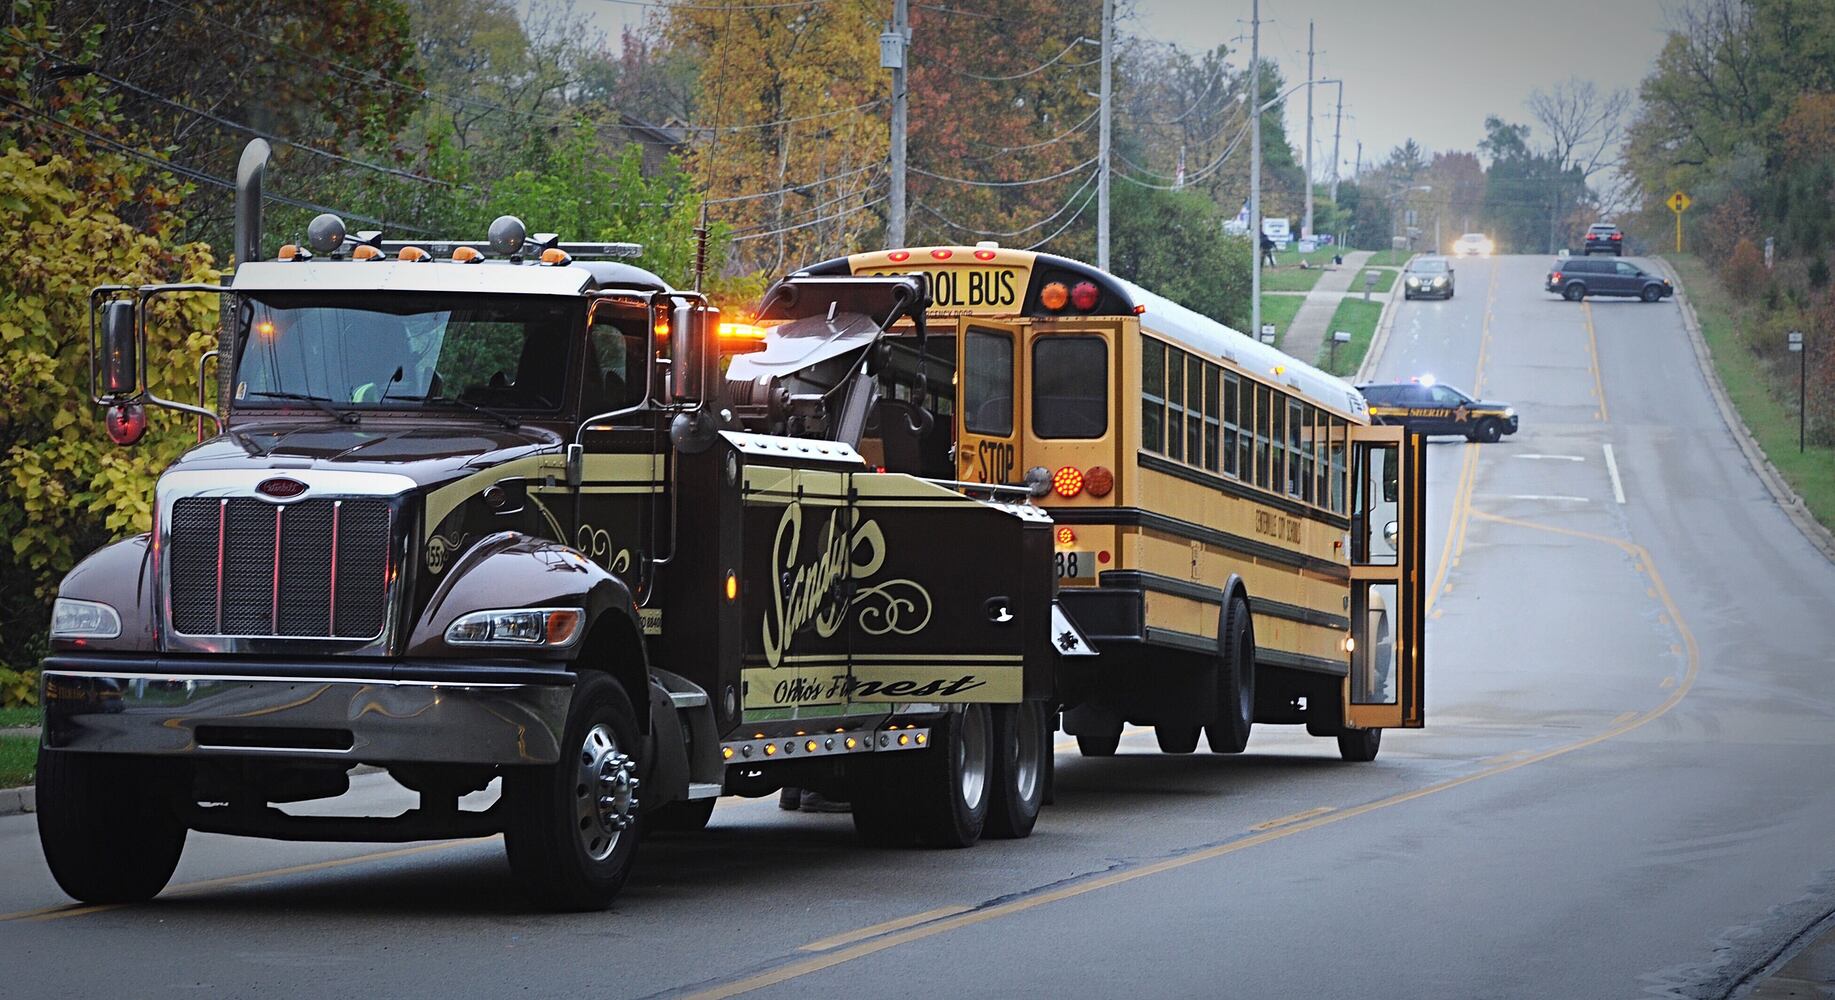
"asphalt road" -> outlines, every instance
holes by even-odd
[[[172,889],[151,905],[72,908],[43,871],[30,816],[0,820],[0,995],[553,995],[1373,997],[1716,997],[1835,905],[1835,568],[1809,548],[1752,475],[1711,403],[1673,303],[1562,302],[1539,291],[1545,258],[1460,261],[1456,299],[1402,304],[1379,374],[1425,374],[1516,405],[1524,430],[1496,445],[1434,444],[1427,731],[1388,735],[1377,763],[1344,765],[1331,744],[1289,729],[1261,727],[1244,756],[1161,757],[1146,733],[1130,734],[1118,759],[1085,761],[1061,744],[1057,800],[1029,841],[984,843],[969,851],[877,851],[857,846],[847,816],[781,814],[773,801],[724,800],[705,835],[653,839],[615,911],[578,917],[533,913],[518,899],[496,841],[380,847],[278,844],[194,835]],[[354,794],[379,805],[389,793],[372,777]]]

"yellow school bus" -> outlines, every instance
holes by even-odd
[[[1151,725],[1164,752],[1191,753],[1202,732],[1213,752],[1241,752],[1255,723],[1304,724],[1313,735],[1336,738],[1345,759],[1372,760],[1384,728],[1422,726],[1424,439],[1399,427],[1373,426],[1363,398],[1350,384],[1123,279],[1067,257],[982,245],[891,249],[824,261],[796,273],[807,276],[927,274],[932,301],[926,335],[899,346],[876,366],[879,392],[859,448],[871,463],[972,487],[1022,487],[1055,521],[1060,663],[1057,680],[1064,727],[1090,757],[1114,754],[1124,723]]]

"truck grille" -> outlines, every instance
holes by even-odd
[[[248,498],[186,498],[173,504],[168,559],[173,630],[186,635],[261,636],[373,639],[381,634],[385,617],[391,512],[383,500],[307,500],[284,505]]]

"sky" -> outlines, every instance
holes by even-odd
[[[1360,140],[1365,162],[1382,159],[1390,149],[1412,137],[1427,150],[1474,150],[1483,133],[1484,116],[1495,113],[1511,121],[1531,121],[1525,102],[1533,91],[1571,77],[1591,80],[1603,90],[1635,89],[1652,67],[1672,21],[1669,11],[1682,0],[1417,0],[1261,0],[1262,52],[1278,62],[1290,84],[1305,79],[1308,20],[1315,22],[1316,78],[1343,78],[1345,107],[1340,148],[1343,175],[1352,173]],[[1118,32],[1175,43],[1194,51],[1226,44],[1246,56],[1252,0],[1119,0]],[[624,25],[638,23],[653,5],[641,0],[576,0],[576,8],[615,43]],[[1336,86],[1315,89],[1315,174],[1328,176]],[[1288,101],[1289,136],[1299,144],[1305,126],[1304,92]],[[978,0],[945,0],[970,9]]]

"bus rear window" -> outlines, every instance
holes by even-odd
[[[1108,357],[1106,340],[1097,336],[1049,335],[1034,340],[1032,364],[1032,420],[1034,433],[1040,438],[1099,438],[1107,433],[1108,403]]]

